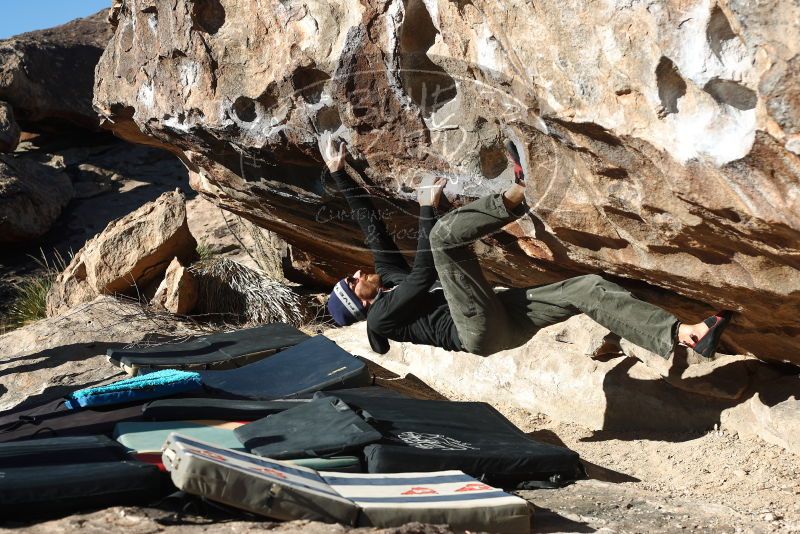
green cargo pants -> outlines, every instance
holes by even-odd
[[[623,288],[597,275],[585,275],[538,287],[494,290],[484,276],[472,246],[475,241],[496,231],[526,213],[528,208],[523,204],[512,212],[507,209],[500,194],[494,194],[482,198],[447,214],[438,221],[431,233],[430,240],[435,264],[463,349],[474,354],[487,355],[524,344],[541,328],[564,320],[579,313],[584,313],[619,336],[666,358],[673,349],[678,322],[675,316],[656,306],[637,299]]]

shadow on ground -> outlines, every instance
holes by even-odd
[[[591,463],[584,459],[580,459],[586,471],[588,479],[592,479],[612,483],[641,482],[638,478]],[[546,429],[542,429],[525,434],[531,438],[546,443],[567,448],[564,442],[553,431]]]
[[[533,532],[538,533],[592,533],[597,531],[585,523],[572,520],[565,517],[549,509],[533,505],[534,509]]]

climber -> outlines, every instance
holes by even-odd
[[[392,239],[367,192],[350,178],[344,168],[347,147],[328,138],[320,142],[321,154],[336,184],[365,235],[365,242],[372,252],[377,273],[370,273],[360,270],[338,282],[329,296],[328,309],[336,323],[343,326],[362,320],[367,320],[367,333],[372,349],[382,354],[389,350],[389,340],[436,346],[452,351],[465,351],[484,356],[524,344],[541,328],[583,312],[615,334],[668,359],[677,342],[690,347],[705,357],[713,357],[721,334],[731,320],[731,311],[722,311],[696,324],[682,324],[675,316],[656,306],[637,299],[622,287],[595,274],[575,277],[556,283],[528,288],[494,289],[485,278],[471,243],[498,230],[529,211],[525,201],[525,178],[517,150],[511,141],[506,143],[509,161],[514,166],[515,182],[501,194],[491,194],[450,212],[437,221],[436,212],[446,180],[442,178],[425,183],[417,189],[420,208],[418,246],[413,268],[409,266]]]

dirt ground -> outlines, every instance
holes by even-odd
[[[498,406],[503,413],[531,437],[555,444],[563,444],[579,452],[586,465],[590,479],[565,490],[544,490],[524,493],[541,510],[536,532],[562,531],[563,525],[554,514],[583,525],[572,525],[575,533],[607,528],[615,532],[800,532],[800,458],[778,447],[756,440],[743,440],[726,432],[715,430],[702,434],[644,436],[638,433],[592,432],[574,425],[554,423],[544,416]],[[557,529],[549,530],[548,521]]]

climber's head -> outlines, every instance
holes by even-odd
[[[382,286],[380,275],[373,273],[364,273],[359,270],[352,275],[348,276],[337,282],[329,296],[327,307],[336,323],[343,327],[366,318],[366,313],[371,303],[377,296]]]

